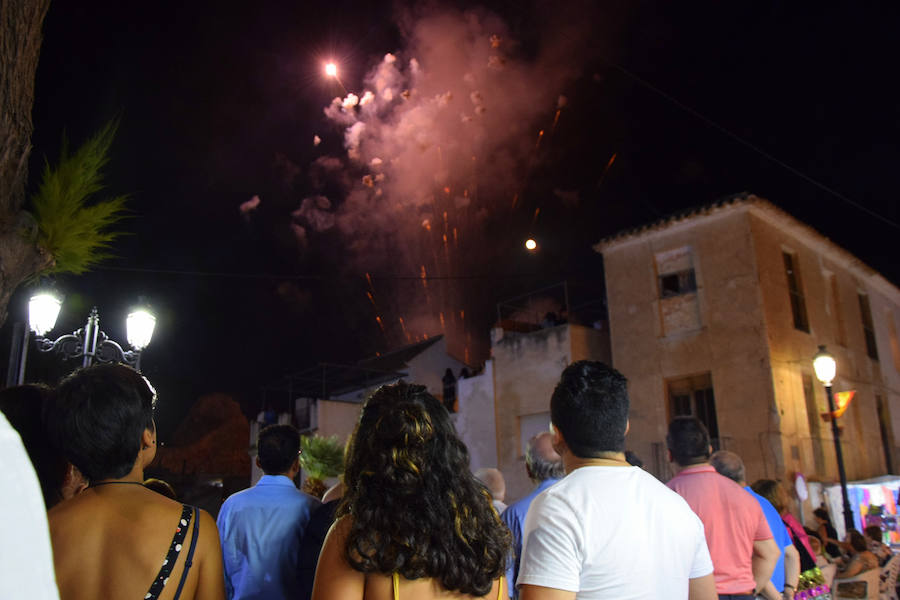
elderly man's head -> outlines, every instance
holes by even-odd
[[[565,474],[562,458],[553,448],[553,435],[549,430],[533,436],[528,442],[526,447],[525,458],[527,472],[532,481],[541,482],[550,479],[561,479]]]
[[[709,461],[718,473],[732,480],[741,485],[745,485],[746,479],[745,468],[741,458],[735,453],[725,450],[715,452],[711,455]]]
[[[495,468],[480,468],[474,473],[475,477],[483,483],[487,488],[491,495],[493,500],[503,502],[505,495],[505,481],[501,472]]]

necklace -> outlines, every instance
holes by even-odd
[[[103,482],[91,483],[88,487],[92,488],[105,485],[122,484],[138,485],[143,486],[143,482],[127,481],[107,481]]]

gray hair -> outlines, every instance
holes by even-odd
[[[548,431],[539,433],[531,438],[526,445],[525,460],[531,478],[538,481],[544,481],[548,479],[559,479],[565,476],[562,459],[553,449],[550,440],[552,433]]]
[[[495,468],[480,468],[473,473],[475,477],[482,482],[489,491],[493,500],[498,500],[502,502],[505,496],[505,481],[501,472]]]
[[[738,483],[744,482],[746,477],[745,472],[745,467],[740,456],[732,452],[725,450],[721,450],[712,454],[709,459],[710,463],[718,473]]]

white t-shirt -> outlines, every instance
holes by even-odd
[[[705,539],[703,524],[683,499],[652,476],[638,467],[589,466],[578,468],[536,498],[530,507],[525,521],[522,557],[517,585],[528,584],[575,592],[577,600],[600,599],[631,600],[688,599],[689,580],[711,574],[713,567]]]
[[[40,600],[59,600],[56,584],[46,511],[37,477],[18,434],[0,411],[0,599],[26,598]]]

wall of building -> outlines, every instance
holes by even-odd
[[[890,452],[896,471],[897,461],[896,440],[900,439],[900,406],[897,392],[900,388],[900,354],[895,365],[889,321],[898,318],[898,291],[851,256],[806,227],[792,221],[777,218],[769,211],[761,209],[753,212],[751,218],[773,363],[772,378],[782,422],[782,442],[788,472],[801,471],[811,478],[838,479],[830,425],[819,420],[817,433],[811,426],[802,380],[804,375],[812,378],[817,411],[826,412],[827,404],[824,387],[815,379],[811,360],[820,344],[825,344],[838,363],[837,377],[833,385],[835,391],[856,390],[856,396],[840,422],[847,475],[852,481],[887,473],[887,463],[881,437],[876,395],[883,397],[888,427]],[[785,252],[792,254],[800,277],[809,327],[808,332],[797,329],[794,323],[783,256]],[[873,361],[867,354],[858,295],[861,291],[869,296],[879,358]],[[817,462],[815,454],[817,444],[822,455]]]
[[[461,370],[465,365],[461,362],[450,356],[447,352],[446,338],[444,337],[408,362],[407,368],[403,369],[409,375],[404,379],[410,383],[425,385],[430,393],[439,399],[443,398],[443,388],[442,379],[447,368],[451,369],[454,376],[458,377]]]
[[[496,412],[497,466],[503,474],[507,483],[506,502],[510,503],[527,494],[534,487],[526,475],[524,460],[524,446],[530,436],[549,427],[550,398],[563,369],[572,362],[583,359],[602,360],[604,356],[603,333],[583,326],[565,324],[529,333],[513,333],[495,329],[492,333],[492,347]]]
[[[458,380],[458,412],[452,415],[459,438],[468,446],[471,467],[473,471],[483,467],[497,467],[497,448],[496,444],[494,394],[494,379],[493,360],[487,360],[482,373],[477,376]]]
[[[750,478],[776,475],[783,470],[783,457],[777,440],[778,420],[775,414],[764,323],[749,223],[741,212],[721,211],[699,219],[691,219],[620,241],[603,249],[613,365],[629,379],[631,428],[626,445],[643,459],[645,468],[665,480],[670,476],[664,443],[667,424],[673,415],[667,396],[668,381],[709,373],[712,382],[721,445],[742,455]],[[665,299],[660,298],[659,262],[670,260],[673,252],[689,247],[697,291]]]
[[[325,437],[336,435],[344,443],[356,426],[362,406],[362,402],[346,402],[331,400],[318,400],[318,429],[315,434]]]

